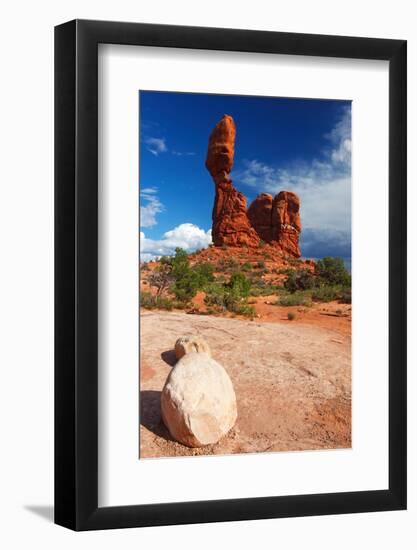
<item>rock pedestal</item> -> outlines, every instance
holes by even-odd
[[[210,135],[206,162],[206,166],[215,182],[215,198],[212,216],[212,238],[215,246],[225,246],[257,248],[262,241],[274,245],[286,255],[300,258],[299,238],[301,230],[300,207],[300,199],[294,192],[282,191],[274,197],[267,193],[262,193],[253,201],[247,210],[246,199],[243,194],[236,190],[230,177],[230,173],[233,166],[236,128],[233,118],[229,115],[224,115]]]
[[[233,117],[225,115],[215,127],[210,136],[206,162],[206,166],[215,182],[215,198],[212,216],[212,235],[213,243],[217,246],[243,246],[254,247],[258,246],[260,238],[251,225],[246,212],[247,208],[246,199],[243,194],[236,190],[229,175],[233,165],[236,129]]]

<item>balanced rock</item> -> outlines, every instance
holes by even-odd
[[[201,353],[206,353],[209,355],[211,355],[210,349],[208,343],[204,339],[204,338],[198,335],[188,335],[177,339],[175,343],[175,351],[176,359],[179,360],[185,355],[192,352]]]
[[[212,215],[212,237],[214,246],[224,246],[257,248],[261,240],[274,246],[284,254],[299,258],[301,254],[299,244],[299,239],[301,230],[300,207],[300,199],[294,192],[282,191],[274,197],[267,193],[262,193],[253,201],[248,210],[246,199],[242,193],[236,190],[230,177],[234,159],[236,132],[236,126],[233,119],[230,115],[224,115],[213,130],[210,136],[206,161],[206,166],[215,182],[215,197]]]
[[[207,154],[206,166],[215,183],[215,198],[212,216],[212,238],[215,246],[245,246],[254,247],[258,246],[260,240],[258,235],[250,223],[247,214],[247,205],[245,196],[236,190],[229,175],[233,165],[236,128],[233,118],[225,114],[215,127],[210,135]]]
[[[190,447],[199,447],[215,443],[233,427],[237,417],[237,408],[235,394],[232,383],[224,368],[206,353],[190,353],[183,356],[171,371],[163,388],[161,398],[161,408],[162,418],[172,437],[179,442]]]

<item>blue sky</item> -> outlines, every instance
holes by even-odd
[[[301,250],[304,257],[340,256],[350,263],[351,218],[351,102],[347,101],[300,99],[139,91],[140,120],[140,160],[141,258],[147,260],[159,255],[171,253],[178,245],[190,251],[210,244],[211,214],[214,197],[214,183],[204,165],[210,131],[225,113],[233,116],[237,127],[234,166],[231,175],[234,185],[248,198],[248,205],[261,192],[277,193],[282,190],[293,190],[300,195],[303,230],[301,234]]]

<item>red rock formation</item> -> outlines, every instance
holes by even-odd
[[[265,242],[271,242],[273,237],[272,228],[272,214],[273,196],[267,193],[262,193],[252,202],[248,210],[248,217],[252,225],[260,237]]]
[[[253,201],[248,210],[245,196],[235,189],[229,175],[233,165],[236,127],[232,117],[225,114],[210,135],[206,162],[206,166],[213,178],[216,187],[215,198],[212,216],[213,221],[212,232],[213,242],[215,246],[225,245],[238,247],[245,246],[252,248],[258,247],[261,241],[275,245],[283,254],[299,258],[301,254],[299,246],[299,236],[301,231],[300,208],[300,199],[294,192],[282,191],[273,198],[270,194],[262,193]]]
[[[235,189],[229,175],[233,165],[236,130],[233,118],[225,114],[210,135],[206,162],[206,166],[213,178],[216,187],[214,204],[212,216],[213,223],[212,230],[213,243],[218,246],[226,245],[231,246],[243,246],[254,247],[258,246],[260,239],[248,220],[246,199],[243,194]]]
[[[301,230],[300,207],[300,199],[295,193],[286,191],[281,191],[274,199],[272,207],[272,240],[277,242],[283,252],[289,255],[297,257],[301,256],[299,245],[299,237]]]

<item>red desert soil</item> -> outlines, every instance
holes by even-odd
[[[233,453],[347,448],[351,447],[351,368],[350,307],[337,304],[317,304],[303,312],[298,311],[296,321],[285,320],[287,311],[301,308],[287,308],[266,304],[268,297],[257,298],[256,311],[262,316],[253,321],[179,312],[141,311],[141,370],[140,458]],[[174,344],[178,337],[187,333],[200,334],[208,341],[214,358],[222,364],[232,379],[237,397],[238,419],[234,428],[216,444],[199,449],[190,449],[172,440],[162,422],[160,415],[160,394],[167,376],[175,363]],[[335,316],[336,309],[342,309],[345,316]]]

